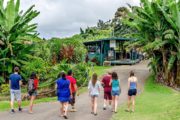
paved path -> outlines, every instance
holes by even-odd
[[[63,118],[59,117],[59,108],[60,106],[58,102],[51,102],[49,103],[45,103],[39,104],[34,106],[34,114],[28,114],[26,109],[22,113],[16,112],[15,114],[11,114],[8,112],[4,112],[0,113],[0,120],[63,120]],[[101,92],[101,97],[99,97],[98,104],[98,116],[93,116],[95,115],[90,114],[90,98],[88,97],[88,93],[81,94],[78,98],[77,96],[77,104],[76,104],[78,112],[68,114],[69,120],[110,120],[112,113],[110,109],[108,109],[105,111],[102,110],[103,104],[103,98],[102,96],[103,92]],[[119,103],[119,105],[126,102],[127,98],[127,79],[129,75],[129,71],[132,70],[134,70],[137,77],[138,77],[140,85],[140,89],[142,90],[143,88],[144,80],[148,77],[149,73],[149,71],[147,67],[147,61],[144,61],[136,65],[130,66],[116,66],[112,68],[112,71],[116,71],[118,74],[121,81],[121,87],[122,92],[120,96]]]

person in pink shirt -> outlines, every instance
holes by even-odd
[[[104,76],[101,82],[104,89],[104,103],[103,110],[107,110],[106,109],[108,103],[110,108],[111,105],[112,97],[111,93],[111,89],[112,89],[111,85],[109,84],[112,78],[111,73],[112,72],[108,72],[108,74]]]
[[[76,80],[73,76],[73,74],[72,70],[69,70],[67,74],[66,79],[68,79],[70,81],[71,87],[70,86],[72,93],[72,98],[69,103],[70,103],[72,107],[71,112],[76,112],[75,105],[75,100],[77,91],[77,87]]]

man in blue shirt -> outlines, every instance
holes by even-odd
[[[19,72],[19,68],[17,67],[14,68],[14,73],[10,75],[9,80],[10,88],[11,102],[10,101],[11,109],[11,113],[15,113],[14,106],[14,102],[16,97],[17,102],[18,100],[19,111],[22,111],[21,104],[21,91],[20,87],[22,83],[22,81],[21,83],[22,77],[17,73]]]

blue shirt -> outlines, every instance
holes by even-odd
[[[64,98],[62,99],[66,98],[69,99],[70,95],[70,88],[69,90],[70,81],[66,79],[60,78],[56,81],[57,87],[57,94],[60,99]]]
[[[134,82],[130,82],[130,89],[136,89],[137,87],[136,83],[137,84],[138,83]]]
[[[119,80],[112,80],[112,91],[119,91],[120,89],[119,84]]]
[[[22,78],[19,74],[12,73],[14,74],[11,74],[9,80],[10,78],[11,84],[10,88],[14,90],[20,90],[20,86],[19,81],[23,79]]]

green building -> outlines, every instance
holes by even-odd
[[[138,54],[135,48],[131,49],[130,51],[126,51],[125,47],[124,49],[124,44],[125,42],[133,40],[134,39],[122,38],[108,38],[104,39],[101,39],[96,41],[92,41],[84,42],[84,44],[86,47],[88,52],[86,57],[87,57],[88,60],[96,63],[100,65],[102,65],[106,62],[112,64],[110,65],[119,64],[127,64],[131,65],[136,63],[140,61]]]

